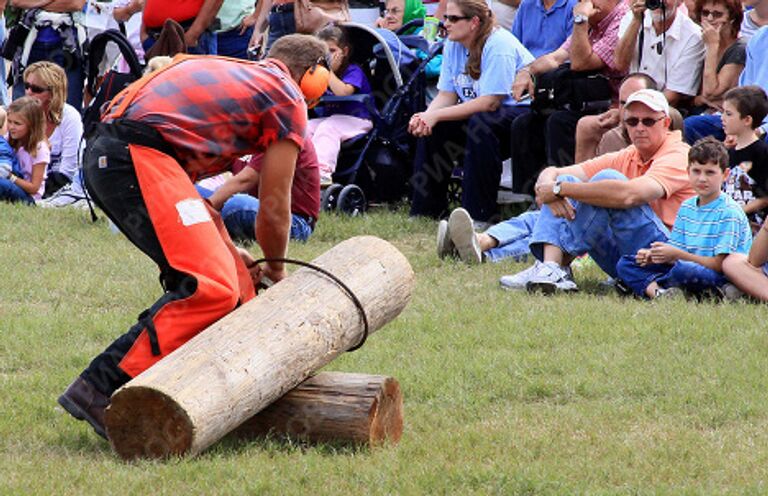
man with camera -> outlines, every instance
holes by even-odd
[[[658,83],[670,105],[678,107],[685,104],[698,93],[700,84],[705,52],[700,28],[688,17],[678,12],[678,7],[682,0],[629,0],[630,10],[622,20],[619,30],[620,39],[615,54],[617,66],[630,72],[641,72],[649,75]]]

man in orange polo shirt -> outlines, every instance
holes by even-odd
[[[625,105],[624,120],[632,145],[621,151],[578,164],[561,168],[550,167],[541,172],[535,187],[537,201],[543,208],[531,235],[530,248],[537,260],[534,266],[520,273],[502,278],[502,286],[512,289],[523,288],[548,292],[577,290],[569,266],[574,258],[587,252],[603,270],[612,277],[616,277],[616,265],[621,255],[631,254],[655,241],[666,241],[681,202],[694,195],[686,176],[688,145],[683,142],[679,131],[669,131],[669,106],[662,92],[645,89],[632,94]]]
[[[496,225],[479,235],[474,234],[471,220],[465,211],[458,209],[452,213],[448,226],[443,226],[438,235],[438,254],[456,253],[465,261],[495,260],[521,252],[520,242],[527,240],[531,251],[537,260],[533,266],[517,274],[501,277],[502,288],[541,290],[549,292],[577,290],[569,265],[576,256],[588,253],[602,269],[612,277],[616,277],[616,265],[621,255],[631,254],[655,241],[666,241],[680,203],[695,194],[689,184],[687,173],[688,145],[682,142],[680,131],[669,131],[669,106],[663,94],[657,91],[645,89],[631,94],[625,106],[624,119],[632,144],[626,149],[575,165],[560,168],[548,167],[541,172],[535,188],[541,211],[528,213]]]

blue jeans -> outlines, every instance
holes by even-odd
[[[467,122],[465,152],[463,164],[462,195],[462,205],[475,220],[486,221],[497,219],[497,193],[502,173],[503,160],[511,156],[511,141],[510,128],[516,118],[530,112],[530,108],[525,106],[503,106],[493,112],[481,112],[473,115]]]
[[[503,159],[510,156],[510,126],[518,116],[531,112],[528,107],[503,106],[496,111],[475,113],[469,120],[440,122],[435,126],[431,135],[418,139],[411,182],[412,192],[411,216],[427,216],[439,218],[447,215],[448,198],[447,193],[455,162],[463,165],[462,192],[462,205],[474,219],[481,221],[497,221],[497,192],[502,172]]]
[[[542,206],[541,213],[532,233],[530,247],[532,253],[537,259],[542,260],[544,244],[557,246],[569,255],[576,256],[588,253],[601,269],[613,278],[617,277],[616,266],[622,255],[634,255],[638,249],[648,247],[653,241],[666,241],[669,236],[669,231],[648,204],[626,209],[603,208],[570,200],[576,211],[575,219],[571,221],[561,218],[555,217],[546,205]],[[605,180],[628,180],[623,174],[611,169],[606,169],[594,175],[590,182]],[[570,176],[561,176],[557,179],[566,182],[582,182],[577,178]]]
[[[498,246],[484,252],[485,259],[492,262],[498,262],[506,258],[512,257],[517,261],[524,261],[531,252],[529,247],[530,239],[534,227],[539,217],[540,211],[529,211],[515,217],[513,217],[491,227],[484,233],[489,235],[498,241]]]
[[[240,35],[240,26],[230,30],[216,33],[217,43],[217,55],[243,59],[248,59],[247,50],[250,39],[253,33],[253,27],[248,28],[244,34]]]
[[[641,266],[636,263],[634,255],[623,255],[617,266],[618,275],[637,295],[645,297],[645,290],[654,280],[661,288],[680,287],[692,293],[701,293],[709,289],[713,289],[724,285],[727,281],[724,275],[694,262],[680,260],[672,264],[657,264]]]
[[[4,178],[0,178],[0,200],[26,203],[31,205],[35,205],[34,198],[17,185],[13,183],[9,180]]]
[[[269,50],[276,40],[285,35],[292,34],[296,32],[294,13],[292,10],[285,12],[270,12],[268,18],[269,27],[267,43],[267,51]]]
[[[718,140],[723,141],[725,138],[720,114],[711,115],[697,115],[689,117],[684,120],[684,141],[691,145],[701,138],[708,136],[713,136]]]
[[[242,193],[234,195],[225,202],[221,211],[222,220],[229,234],[234,240],[247,241],[256,241],[255,224],[260,205],[259,199],[247,194]],[[306,242],[313,231],[313,226],[306,218],[297,214],[292,214],[291,219],[290,238],[302,242]],[[203,198],[209,198],[213,192],[200,186],[195,187]]]
[[[50,61],[58,65],[64,69],[67,77],[67,102],[79,111],[82,109],[84,78],[83,64],[80,56],[65,52],[62,48],[62,43],[47,43],[35,41],[31,48],[26,66],[39,61]],[[12,94],[14,100],[25,95],[23,76],[16,74]]]

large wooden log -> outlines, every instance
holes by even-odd
[[[370,445],[379,445],[386,442],[397,443],[402,435],[403,423],[403,401],[398,381],[388,376],[336,372],[323,372],[311,377],[234,430],[233,435],[241,439],[250,439],[270,434],[286,435],[308,441],[317,442],[329,441]]]
[[[113,449],[124,459],[197,454],[303,381],[311,374],[360,341],[363,330],[362,316],[347,294],[329,278],[311,269],[302,268],[210,327],[115,392],[105,415],[105,424]],[[354,292],[365,310],[371,334],[399,315],[410,299],[414,284],[413,271],[406,258],[388,242],[368,235],[344,241],[311,262],[338,277]]]

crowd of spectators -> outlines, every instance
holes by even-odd
[[[729,147],[729,175],[723,187],[749,215],[756,233],[762,220],[765,160],[762,145],[767,127],[759,113],[743,109],[762,105],[768,83],[768,0],[588,0],[443,0],[426,8],[421,0],[387,0],[372,27],[393,31],[430,13],[442,20],[443,52],[433,68],[437,95],[406,124],[413,141],[410,214],[438,219],[439,255],[456,254],[469,261],[516,259],[532,254],[538,262],[524,273],[501,280],[504,287],[527,287],[576,288],[569,267],[572,258],[588,252],[610,277],[617,278],[616,261],[668,238],[679,204],[694,193],[688,181],[688,147],[709,136]],[[246,59],[262,57],[280,37],[295,32],[295,0],[194,0],[115,0],[108,2],[77,0],[13,0],[2,9],[13,8],[14,24],[26,28],[10,34],[8,87],[13,98],[30,97],[38,102],[44,115],[44,134],[51,153],[36,204],[49,207],[89,205],[80,167],[84,139],[81,112],[91,96],[84,93],[86,41],[104,29],[117,28],[127,36],[141,61],[172,51]],[[317,222],[320,183],[329,183],[341,142],[370,129],[370,116],[339,110],[321,116],[308,127],[313,144],[299,155],[298,205],[296,239],[306,240]],[[226,213],[235,212],[230,223],[237,236],[253,239],[258,200],[253,194],[259,182],[259,157],[254,154],[234,164],[232,180],[205,184],[199,189]],[[608,82],[610,94],[598,105],[564,105],[542,109],[537,96],[559,70],[561,75],[598,77]],[[363,70],[346,60],[352,47],[346,46],[343,29],[323,34],[333,56],[327,63],[331,72],[330,94],[341,95],[371,92]],[[500,218],[496,197],[505,159],[512,165],[512,190],[534,196],[533,212],[505,221]],[[448,187],[458,177],[461,182],[461,209],[450,215]],[[729,131],[729,122],[750,117],[754,141]],[[619,234],[625,216],[631,217],[632,243]],[[643,238],[640,217],[659,229]],[[594,209],[608,214],[591,214],[589,227],[578,220]],[[741,87],[752,88],[744,94],[726,95]],[[6,93],[0,93],[4,106],[10,103]],[[664,172],[670,159],[675,173]],[[551,280],[535,279],[546,271]],[[108,64],[120,66],[119,56]]]
[[[424,29],[412,25],[407,35],[425,37],[412,54],[430,63],[437,94],[406,117],[401,134],[413,164],[410,176],[410,214],[437,220],[437,255],[472,263],[533,260],[533,265],[500,279],[502,289],[550,293],[578,291],[571,264],[589,256],[621,294],[646,299],[685,296],[730,299],[746,295],[768,303],[768,144],[765,140],[768,110],[768,0],[443,0],[428,10],[420,0],[387,0],[373,28],[392,38],[405,24],[425,18]],[[258,287],[284,279],[288,240],[309,241],[321,211],[321,186],[332,179],[342,143],[369,131],[379,122],[362,101],[371,101],[370,68],[351,58],[355,48],[343,26],[325,24],[319,31],[295,21],[308,0],[37,0],[0,1],[3,12],[11,6],[14,21],[1,50],[10,66],[0,119],[0,199],[47,207],[99,207],[122,233],[158,266],[163,294],[130,328],[95,358],[58,398],[62,408],[106,438],[104,415],[114,391],[235,308],[255,297]],[[146,67],[144,75],[104,105],[101,120],[84,130],[82,112],[94,96],[84,91],[89,39],[108,28],[120,29]],[[500,218],[496,195],[506,160],[511,165],[513,191],[534,196],[528,211],[506,220]],[[258,261],[231,239],[258,242],[265,258]],[[461,181],[461,207],[449,210],[449,186]],[[120,70],[131,65],[110,50],[104,68]],[[441,35],[427,34],[427,12],[442,20]],[[335,15],[346,15],[345,0],[317,1],[339,7]],[[325,96],[326,108],[311,110]]]

